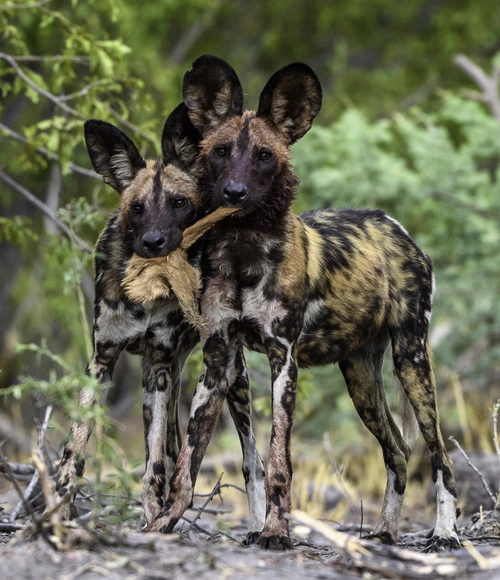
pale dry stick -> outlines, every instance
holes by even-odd
[[[492,410],[493,434],[493,439],[494,447],[500,464],[500,447],[498,439],[498,413],[500,409],[500,399],[498,399]],[[496,499],[494,503],[494,511],[496,519],[500,522],[500,480],[497,491]]]
[[[206,500],[203,505],[199,508],[197,513],[193,519],[190,525],[186,531],[181,534],[185,537],[187,537],[199,518],[200,518],[206,507],[212,500],[216,495],[220,494],[220,483],[223,476],[222,472],[211,493],[208,496]]]
[[[39,475],[41,485],[44,496],[47,509],[52,511],[51,522],[53,526],[53,533],[57,538],[61,538],[62,522],[59,511],[54,509],[58,502],[57,501],[58,496],[56,494],[54,486],[42,457],[39,451],[34,453],[32,458]]]
[[[33,476],[23,495],[23,498],[18,503],[12,511],[9,520],[14,523],[19,513],[25,502],[29,502],[30,497],[39,480],[39,473],[37,469],[35,469]],[[44,421],[39,431],[38,442],[39,449],[43,452],[43,441],[48,427],[48,423],[53,409],[52,405],[49,405],[46,410],[45,414]]]
[[[41,0],[38,2],[34,2],[21,4],[21,3],[18,4],[0,5],[0,11],[23,10],[31,8],[38,8],[42,7],[52,1],[50,0]]]
[[[43,56],[30,54],[28,55],[19,55],[11,56],[15,61],[20,62],[34,62],[49,63],[65,61],[70,61],[74,63],[85,64],[90,64],[90,58],[85,56],[81,56],[57,55],[49,55]],[[0,10],[2,9],[0,6]]]
[[[65,224],[59,220],[50,208],[33,194],[16,181],[9,176],[2,170],[0,168],[0,179],[9,185],[13,189],[19,193],[24,197],[32,204],[42,211],[42,213],[54,222],[68,239],[73,240],[77,243],[80,249],[88,253],[92,253],[92,248],[84,241],[73,233],[71,229]]]
[[[54,104],[66,113],[84,121],[84,116],[79,112],[65,103],[66,95],[58,96],[42,88],[29,78],[18,64],[15,58],[5,53],[0,52],[0,60],[5,60],[13,69],[16,74],[22,81],[36,92]],[[124,125],[152,143],[156,146],[156,140],[150,135],[143,131],[138,127],[133,124],[115,110],[99,99],[94,99],[98,104],[106,109],[118,120]],[[84,96],[89,89],[88,85],[81,90]]]
[[[491,491],[483,475],[473,464],[470,460],[466,453],[461,447],[457,440],[453,436],[449,436],[449,440],[454,444],[464,457],[467,464],[479,477],[487,493],[491,499],[494,504],[495,504],[496,499],[494,495]]]
[[[331,528],[323,522],[316,520],[303,512],[294,509],[291,514],[292,518],[307,526],[323,536],[350,558],[356,568],[363,571],[377,572],[377,577],[392,578],[403,578],[444,577],[455,578],[461,574],[461,564],[454,555],[428,554],[422,554],[404,549],[380,544],[369,540],[359,539],[353,536]],[[488,562],[489,569],[495,567],[498,563],[498,558]]]
[[[472,543],[470,540],[463,540],[462,543],[463,546],[477,563],[480,569],[485,570],[489,568],[489,564],[488,559],[483,556]]]
[[[500,398],[494,406],[492,410],[493,434],[493,442],[496,453],[500,463],[500,446],[498,440],[498,431],[497,427],[498,423],[498,413],[500,409]]]
[[[7,54],[0,52],[0,59],[8,62],[16,74],[22,81],[36,92],[50,101],[66,113],[75,117],[83,120],[84,116],[76,110],[69,106],[57,96],[44,89],[38,85],[28,77],[17,63],[16,60]]]
[[[4,133],[9,137],[18,142],[26,145],[30,145],[29,140],[25,137],[6,125],[0,122],[0,131]],[[95,171],[82,167],[71,162],[67,162],[67,166],[71,171],[97,180],[101,180],[101,177]],[[59,156],[55,153],[49,151],[45,146],[40,146],[33,149],[39,154],[46,159],[55,161],[59,161]]]
[[[339,468],[335,459],[328,432],[325,432],[323,436],[323,443],[326,451],[329,457],[330,462],[332,469],[336,476],[340,484],[343,495],[347,498],[350,503],[352,507],[356,508],[355,504],[346,488],[344,481],[342,477],[342,469]]]
[[[53,408],[53,405],[48,405],[45,412],[44,420],[38,431],[38,447],[41,454],[43,455],[46,465],[50,465],[50,460],[45,449],[45,438],[48,427],[48,425]],[[36,419],[37,425],[39,424],[38,419]]]
[[[453,59],[456,65],[460,67],[479,87],[483,93],[468,93],[469,97],[485,102],[489,107],[491,112],[496,119],[500,121],[500,99],[498,86],[500,78],[500,65],[494,66],[491,78],[477,65],[473,62],[465,55],[461,54],[457,54]]]
[[[121,124],[150,142],[156,147],[157,145],[156,139],[149,134],[139,128],[124,117],[117,111],[111,107],[107,103],[97,98],[95,100],[100,106],[104,108],[118,120]]]
[[[45,540],[51,547],[56,548],[42,524],[42,518],[38,519],[29,502],[23,500],[23,492],[14,476],[6,459],[0,454],[0,463],[3,467],[4,472],[13,485],[17,493],[22,499],[25,510],[31,516],[31,524],[35,529],[35,533],[40,533]]]

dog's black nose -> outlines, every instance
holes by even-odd
[[[144,234],[142,238],[142,243],[143,249],[149,253],[154,256],[159,254],[165,246],[166,242],[166,238],[162,233],[157,230],[152,230]]]
[[[245,184],[241,182],[230,181],[223,189],[223,197],[228,203],[236,205],[244,201],[248,194],[248,190]]]

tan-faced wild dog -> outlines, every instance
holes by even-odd
[[[435,385],[428,344],[428,331],[435,285],[430,258],[416,246],[403,227],[381,211],[328,209],[307,212],[297,217],[290,211],[298,183],[290,161],[289,147],[308,131],[321,106],[321,85],[310,67],[296,62],[274,73],[261,93],[257,112],[243,112],[243,92],[235,71],[219,58],[207,56],[199,58],[184,78],[183,95],[192,122],[202,133],[199,174],[203,208],[208,211],[220,206],[238,206],[241,211],[221,221],[209,232],[201,263],[205,286],[201,302],[201,337],[204,353],[204,370],[196,389],[187,438],[184,439],[164,509],[149,528],[169,532],[190,502],[198,468],[228,386],[235,353],[240,343],[268,354],[272,378],[272,430],[266,478],[267,508],[265,526],[257,541],[260,546],[277,550],[291,547],[288,525],[291,502],[292,465],[290,451],[298,367],[338,363],[357,412],[381,445],[388,477],[381,517],[371,536],[392,545],[396,543],[406,481],[410,450],[387,406],[381,372],[384,352],[390,342],[394,367],[430,452],[437,497],[437,519],[428,550],[459,547],[456,531],[456,494],[452,464],[445,449],[439,425]],[[196,428],[202,422],[203,432]]]
[[[109,220],[98,241],[95,260],[95,301],[93,331],[94,354],[88,371],[101,384],[111,382],[114,366],[123,349],[143,356],[143,412],[146,454],[146,464],[142,496],[146,522],[152,522],[162,507],[168,491],[167,485],[178,456],[181,436],[178,419],[178,402],[181,372],[188,355],[200,339],[197,330],[187,322],[174,295],[164,299],[135,304],[128,299],[122,286],[128,262],[134,254],[146,258],[167,256],[179,246],[184,230],[201,216],[199,192],[194,173],[193,163],[198,153],[199,134],[189,121],[185,106],[181,103],[165,122],[162,139],[163,158],[155,160],[144,160],[134,144],[121,130],[106,122],[92,120],[85,122],[85,139],[93,167],[121,196],[121,206]],[[264,524],[264,468],[257,451],[251,425],[248,379],[244,359],[241,353],[227,398],[229,408],[241,440],[244,458],[243,466],[250,506],[249,532],[252,537]],[[86,421],[73,426],[60,463],[57,486],[60,495],[74,492],[76,478],[83,476],[87,443],[92,428]],[[95,403],[94,393],[82,391],[81,405],[90,406]],[[199,251],[195,246],[187,257],[195,263],[199,257]],[[68,504],[64,517],[69,518],[72,511]]]

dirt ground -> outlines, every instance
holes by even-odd
[[[497,530],[470,523],[459,531],[464,548],[454,552],[434,554],[423,553],[425,538],[423,533],[401,534],[399,547],[391,548],[360,538],[357,530],[329,522],[324,522],[295,511],[291,520],[291,533],[295,548],[286,552],[267,552],[255,546],[244,547],[240,543],[245,534],[245,521],[232,521],[230,533],[218,531],[214,516],[203,513],[199,528],[191,531],[187,537],[180,532],[172,535],[142,534],[134,522],[128,527],[103,528],[90,534],[84,527],[74,525],[67,532],[61,550],[55,550],[43,536],[30,541],[24,539],[22,531],[12,534],[2,534],[0,546],[0,576],[1,580],[90,579],[105,578],[109,580],[171,578],[176,580],[249,579],[274,580],[280,578],[337,580],[347,578],[385,579],[390,578],[459,578],[500,579],[500,540]],[[180,531],[186,531],[188,524],[184,521]],[[192,510],[187,517],[193,518]]]
[[[0,580],[107,579],[111,580],[169,578],[177,580],[247,579],[274,580],[279,578],[339,580],[345,578],[385,579],[456,578],[500,580],[500,524],[492,518],[492,512],[475,513],[477,506],[488,505],[489,498],[471,476],[470,468],[458,457],[454,457],[458,487],[463,491],[459,502],[463,515],[457,520],[462,548],[454,552],[428,553],[424,551],[435,513],[434,501],[426,493],[405,503],[398,546],[391,548],[363,538],[375,524],[381,507],[380,502],[366,503],[361,511],[354,503],[336,520],[313,517],[303,512],[293,511],[289,526],[295,549],[285,552],[268,552],[257,547],[241,545],[246,533],[246,500],[241,489],[231,483],[212,488],[214,477],[212,472],[208,477],[211,502],[204,496],[195,497],[194,507],[188,510],[172,535],[146,534],[140,533],[142,508],[138,500],[125,523],[117,524],[115,515],[104,500],[91,525],[89,515],[91,485],[80,493],[76,503],[80,519],[65,525],[52,537],[43,525],[44,534],[28,540],[24,529],[30,522],[28,514],[20,512],[15,520],[18,531],[11,531],[10,515],[19,503],[19,493],[3,477],[0,489]],[[490,479],[490,485],[497,482],[497,459],[494,455],[474,455],[475,462]],[[334,503],[338,501],[339,489],[325,489],[323,499],[326,506],[327,494]],[[21,474],[25,464],[19,464]]]

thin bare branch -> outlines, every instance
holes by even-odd
[[[210,2],[203,13],[185,33],[180,38],[176,45],[171,52],[170,61],[174,66],[177,66],[184,61],[188,52],[193,45],[209,27],[217,13],[222,7],[226,0],[220,0],[217,2]]]
[[[492,411],[493,433],[493,442],[496,454],[500,462],[500,447],[498,439],[498,428],[497,430],[498,422],[498,413],[500,409],[500,398],[494,406]]]
[[[25,463],[8,463],[9,473],[16,477],[16,480],[26,480],[32,477],[34,472],[34,468],[31,464]],[[5,465],[0,462],[0,473],[6,473],[5,469]]]
[[[101,180],[101,177],[94,171],[77,165],[69,161],[66,166],[75,173],[81,174],[94,179]],[[24,144],[29,144],[28,139],[22,135],[16,132],[7,126],[0,122],[0,131],[5,132],[8,136],[17,141]],[[46,159],[58,161],[59,157],[56,153],[48,151],[46,147],[40,146],[34,150]]]
[[[487,219],[499,220],[499,216],[497,215],[489,209],[480,208],[471,203],[458,199],[454,196],[445,192],[435,190],[430,192],[431,196],[440,201],[451,204],[470,213],[474,214],[482,218]]]
[[[88,56],[83,56],[55,55],[49,56],[29,55],[11,56],[11,58],[17,62],[32,62],[51,63],[55,62],[68,61],[81,64],[89,64],[90,60]]]
[[[46,464],[41,453],[38,451],[33,454],[33,461],[38,472],[40,481],[42,488],[46,506],[48,510],[52,510],[51,522],[54,527],[54,535],[59,538],[61,535],[61,529],[62,521],[59,510],[54,510],[54,508],[58,503],[58,498]]]
[[[36,530],[36,532],[41,534],[44,539],[51,547],[55,547],[48,534],[44,527],[41,525],[41,521],[37,517],[29,502],[24,500],[23,493],[18,483],[13,475],[10,471],[9,465],[5,458],[0,454],[0,464],[2,464],[4,471],[9,479],[13,485],[20,498],[22,498],[23,504],[26,511],[31,517],[32,525]]]
[[[11,522],[15,522],[20,511],[22,507],[29,503],[30,498],[40,478],[38,474],[38,470],[35,469],[35,473],[33,475],[29,484],[24,491],[23,495],[21,499],[12,511],[9,518]]]
[[[207,506],[212,500],[215,496],[220,494],[220,483],[223,476],[222,472],[211,493],[209,495],[204,503],[199,509],[187,530],[182,535],[187,536],[196,524],[197,521],[201,516]]]
[[[345,483],[342,476],[343,472],[343,466],[339,467],[335,459],[328,432],[324,432],[323,437],[323,444],[329,458],[332,471],[334,472],[336,476],[341,487],[341,491],[344,497],[348,499],[352,507],[356,508],[351,496],[346,488]]]
[[[19,78],[27,85],[35,91],[53,103],[62,110],[70,115],[71,115],[80,119],[84,119],[83,115],[74,109],[70,107],[59,97],[42,88],[29,78],[18,64],[14,58],[9,55],[0,52],[0,59],[4,60],[10,64]]]
[[[39,8],[49,3],[52,0],[39,0],[38,2],[34,2],[21,4],[0,5],[0,11],[15,10],[23,10],[33,8]]]
[[[61,101],[65,102],[76,98],[88,95],[91,89],[103,83],[100,81],[95,81],[88,84],[78,91],[67,95],[61,95],[58,97]]]
[[[67,238],[75,241],[80,248],[84,251],[90,253],[92,252],[92,248],[84,241],[72,232],[68,226],[56,217],[50,208],[33,194],[9,176],[2,170],[0,168],[0,179],[24,197],[31,203],[41,210],[43,214],[53,221]]]
[[[500,447],[498,439],[498,413],[500,409],[500,398],[494,406],[492,411],[493,433],[493,442],[497,457],[500,463]],[[497,519],[500,519],[500,482],[499,482],[494,508],[496,515]]]
[[[491,491],[482,473],[474,466],[465,452],[461,447],[457,440],[452,436],[450,436],[449,439],[457,448],[464,457],[467,464],[479,477],[483,486],[493,503],[494,505],[496,500],[494,495]]]
[[[39,480],[39,475],[38,470],[35,470],[31,481],[25,490],[22,500],[15,506],[10,515],[10,521],[14,523],[25,502],[28,502]],[[53,409],[52,405],[49,405],[46,410],[44,420],[38,435],[38,445],[40,450],[45,456],[44,447],[44,440],[48,425],[49,420]]]
[[[96,98],[96,102],[97,102],[126,127],[147,140],[152,143],[156,148],[157,142],[152,136],[145,132],[122,116],[122,115],[112,108],[106,103]]]
[[[458,54],[453,59],[456,65],[464,71],[479,87],[482,91],[481,98],[489,107],[494,117],[500,121],[500,99],[498,86],[500,75],[500,67],[495,66],[491,78],[483,70],[483,69],[470,60],[466,55]]]

